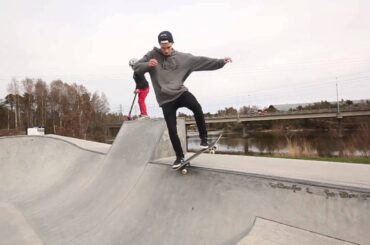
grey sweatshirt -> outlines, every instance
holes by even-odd
[[[189,75],[194,71],[211,70],[215,70],[223,67],[225,64],[223,59],[215,59],[199,56],[194,56],[188,53],[184,53],[173,50],[171,56],[164,56],[159,48],[155,47],[150,51],[132,67],[137,74],[143,74],[149,71],[158,104],[161,106],[176,99],[181,96],[181,94],[188,90],[184,85],[184,82]],[[158,61],[158,65],[155,67],[149,67],[149,60],[154,58]]]

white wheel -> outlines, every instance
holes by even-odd
[[[185,168],[181,170],[181,173],[184,175],[186,175],[188,171],[187,170],[186,168]]]
[[[210,154],[215,154],[215,150],[213,148],[211,151],[210,149]]]

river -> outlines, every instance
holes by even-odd
[[[296,157],[305,156],[318,156],[322,157],[343,156],[361,156],[370,157],[370,138],[368,133],[354,132],[345,132],[341,138],[330,132],[309,131],[305,132],[293,132],[284,134],[273,132],[257,133],[248,137],[244,137],[240,134],[234,133],[228,134],[224,134],[220,140],[218,146],[218,153],[250,155],[262,155],[266,154],[273,155],[284,155]],[[188,136],[188,151],[195,151],[199,148],[200,140],[196,135],[192,134]],[[209,137],[211,141],[217,137],[217,133],[213,134],[211,131]]]

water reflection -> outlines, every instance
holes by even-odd
[[[299,156],[318,156],[322,157],[339,156],[365,156],[370,157],[370,137],[366,134],[355,132],[346,132],[342,138],[338,138],[336,135],[329,132],[314,132],[297,132],[284,135],[275,133],[259,133],[244,139],[240,134],[232,134],[224,135],[219,142],[219,147],[218,151],[221,153],[226,153],[250,155],[265,154]],[[200,141],[198,137],[194,136],[190,136],[188,139],[188,151],[196,151],[199,147]],[[218,136],[210,136],[210,140],[214,139]]]

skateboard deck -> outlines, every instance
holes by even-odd
[[[192,155],[186,159],[184,161],[179,167],[174,169],[175,170],[181,170],[182,175],[183,174],[187,174],[187,169],[190,165],[190,161],[194,159],[204,152],[209,151],[209,153],[214,154],[217,148],[217,146],[216,146],[219,140],[221,139],[222,135],[221,133],[212,143],[211,142],[207,148],[201,149],[196,152]]]

